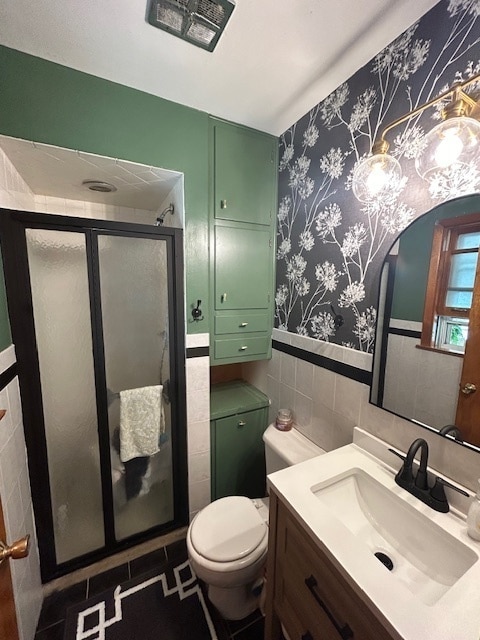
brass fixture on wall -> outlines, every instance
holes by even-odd
[[[480,80],[480,73],[467,80],[456,84],[436,97],[405,114],[387,125],[372,146],[371,155],[359,162],[353,173],[352,189],[356,198],[361,202],[365,202],[387,190],[392,183],[401,179],[402,173],[398,160],[387,153],[391,144],[384,138],[390,130],[438,103],[449,98],[452,100],[441,110],[442,122],[425,135],[423,148],[416,157],[415,162],[417,173],[424,179],[428,181],[441,170],[458,163],[466,164],[479,155],[480,151],[480,110],[479,103],[463,91],[466,87]]]

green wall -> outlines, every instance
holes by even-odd
[[[208,139],[209,115],[160,98],[4,47],[0,46],[0,134],[21,138],[161,167],[183,172],[185,177],[185,206],[186,288],[187,320],[197,299],[201,299],[205,321],[197,323],[188,323],[188,332],[195,333],[209,332],[208,250],[209,172]]]
[[[391,317],[404,320],[422,322],[425,294],[427,282],[434,226],[437,220],[480,212],[480,195],[472,195],[459,198],[438,206],[416,220],[401,234],[395,276]]]

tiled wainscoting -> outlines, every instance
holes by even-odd
[[[209,333],[186,336],[187,357],[186,362],[187,408],[188,463],[189,481],[189,499],[190,517],[210,502],[211,491],[210,485],[210,359],[208,355],[209,343]]]
[[[244,364],[242,370],[245,379],[256,386],[271,398],[270,421],[274,419],[279,407],[293,407],[298,428],[305,435],[327,451],[353,441],[353,426],[358,426],[405,452],[414,439],[421,437],[429,442],[429,466],[473,490],[477,491],[478,467],[478,453],[428,431],[387,411],[380,409],[369,403],[369,383],[372,356],[344,347],[274,329],[273,333],[274,347],[271,360]],[[323,366],[311,363],[318,355]],[[287,353],[283,350],[288,350],[296,354]]]
[[[30,489],[18,380],[16,376],[0,392],[0,409],[5,409],[6,413],[0,424],[0,490],[7,535],[7,542],[11,543],[27,534],[31,535],[29,556],[25,559],[10,561],[19,632],[21,640],[31,640],[34,633],[42,601],[42,592],[39,565],[39,560]],[[15,352],[12,345],[0,354],[0,374],[6,374],[15,364]]]

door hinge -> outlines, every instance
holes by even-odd
[[[272,245],[272,239],[269,239],[269,246],[271,249]]]

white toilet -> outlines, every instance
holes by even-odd
[[[194,517],[187,532],[187,548],[191,564],[197,576],[208,585],[208,597],[223,617],[228,620],[238,620],[247,616],[257,608],[263,585],[263,574],[266,561],[268,534],[268,498],[251,499],[241,496],[230,496],[213,501]],[[264,433],[266,468],[268,474],[326,452],[294,429],[282,433],[271,424]]]

